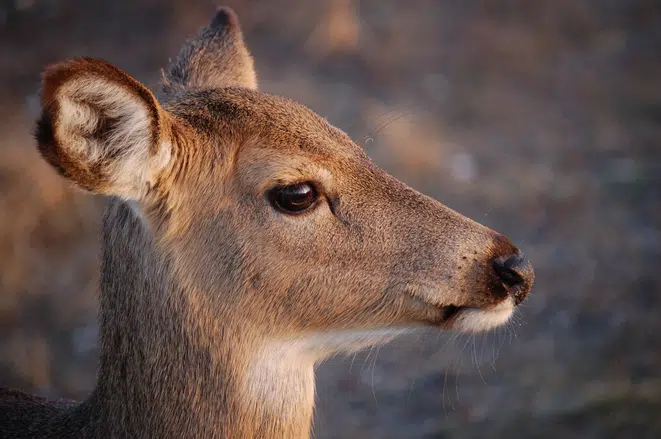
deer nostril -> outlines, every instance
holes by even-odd
[[[518,255],[514,255],[507,258],[498,258],[493,261],[493,267],[501,281],[504,284],[509,288],[517,285],[524,281],[521,275],[517,270],[517,266],[520,265]]]
[[[516,305],[524,299],[531,288],[534,281],[534,272],[530,263],[521,253],[497,258],[493,260],[493,267],[500,280],[507,289],[509,294],[514,297]]]

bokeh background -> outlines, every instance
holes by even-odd
[[[255,56],[262,90],[288,96],[308,105],[354,137],[375,161],[399,178],[461,212],[512,237],[525,251],[537,269],[537,286],[510,326],[488,335],[454,337],[430,332],[404,337],[390,345],[348,358],[336,358],[319,367],[316,438],[661,438],[661,2],[650,0],[406,0],[301,0],[225,1],[239,13],[249,47]],[[83,398],[93,386],[97,359],[96,322],[100,215],[105,201],[73,190],[39,159],[31,134],[38,111],[39,74],[45,64],[84,54],[109,60],[151,85],[157,82],[160,70],[184,39],[209,21],[215,5],[207,0],[1,0],[0,5],[0,383],[49,395]]]

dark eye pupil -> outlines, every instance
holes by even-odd
[[[275,188],[270,191],[269,196],[271,202],[277,209],[286,213],[299,213],[305,210],[311,206],[317,198],[317,194],[313,186],[307,183],[299,183]]]

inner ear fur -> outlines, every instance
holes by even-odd
[[[170,160],[170,146],[164,141],[169,125],[167,115],[149,89],[133,78],[116,67],[104,61],[88,58],[80,58],[53,65],[46,70],[43,76],[41,100],[42,104],[42,113],[37,125],[36,137],[39,150],[45,159],[59,172],[82,188],[94,192],[134,199],[140,198],[158,173]]]

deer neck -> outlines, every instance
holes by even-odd
[[[151,236],[132,209],[116,201],[108,210],[104,223],[104,248],[101,295],[101,351],[99,383],[88,403],[95,415],[94,428],[103,437],[309,438],[314,402],[314,362],[294,348],[281,343],[268,342],[250,334],[250,330],[237,326],[236,319],[209,316],[195,296],[172,282],[167,262],[156,254]]]

